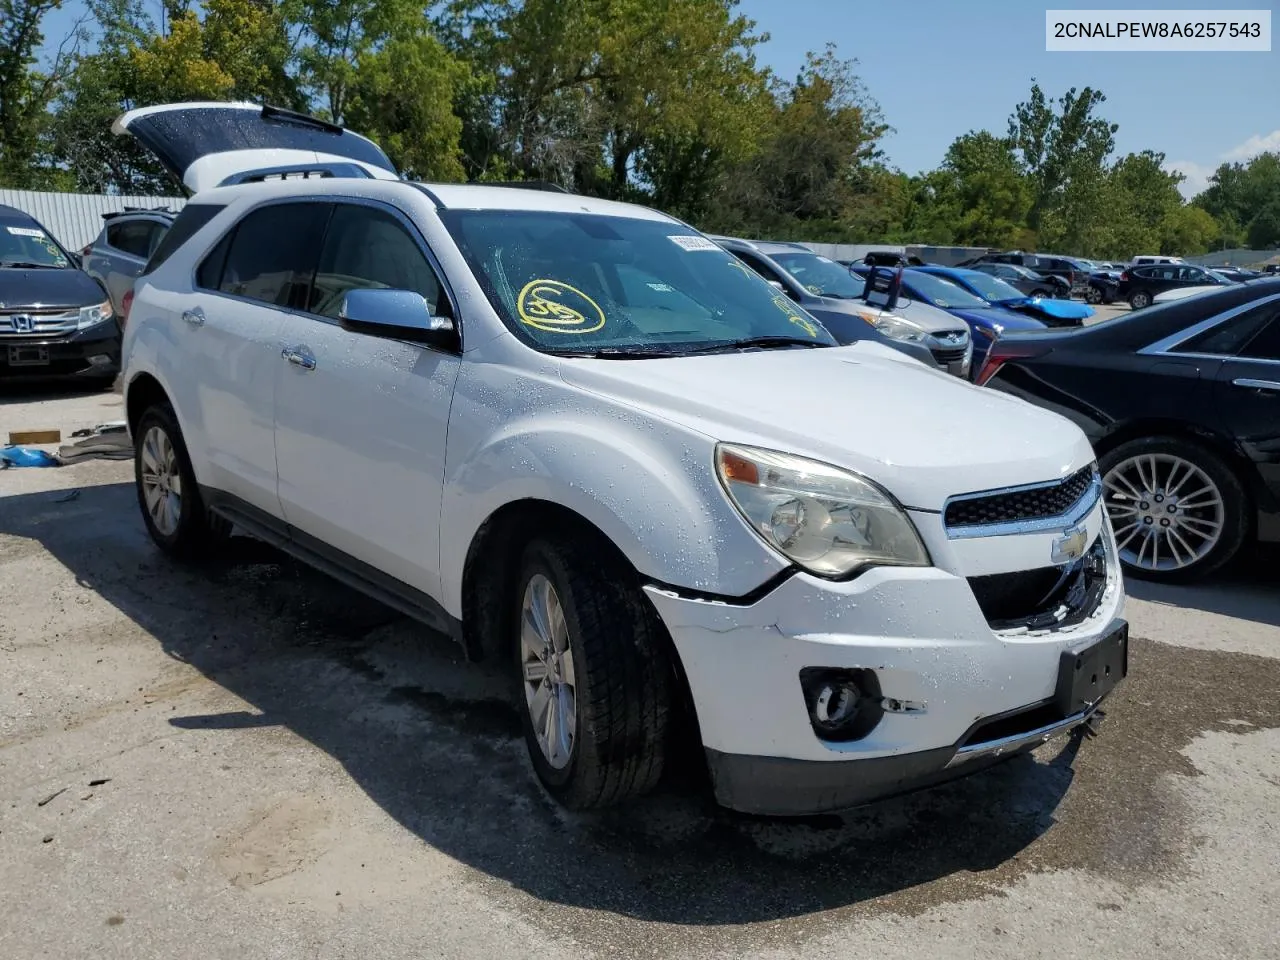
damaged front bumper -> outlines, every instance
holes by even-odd
[[[1062,692],[1064,672],[1076,655],[1114,637],[1105,667],[1106,690],[1127,673],[1127,627],[1121,619],[1123,590],[1115,563],[1091,614],[1054,630],[995,629],[985,615],[967,578],[940,568],[875,568],[848,582],[833,582],[799,572],[750,605],[708,600],[653,586],[645,588],[671,635],[687,678],[718,801],[731,808],[753,813],[795,815],[836,810],[954,778],[1041,743],[1088,720],[1098,705]],[[815,669],[864,675],[875,702],[875,723],[855,738],[834,741],[821,736],[800,678]],[[1096,517],[1092,525],[1114,554],[1111,533]]]

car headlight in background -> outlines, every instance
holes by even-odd
[[[921,343],[927,339],[927,333],[919,327],[904,318],[891,314],[879,314],[871,312],[859,312],[859,316],[874,327],[885,336],[898,341]]]
[[[716,448],[717,473],[732,503],[761,537],[778,552],[810,572],[827,577],[843,577],[867,565],[928,566],[931,560],[911,521],[889,495],[867,479],[837,467],[795,455],[753,447],[721,443]]]
[[[92,306],[80,308],[77,329],[82,330],[96,325],[112,318],[113,312],[110,301],[104,301],[103,303]]]

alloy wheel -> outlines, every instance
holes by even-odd
[[[554,587],[546,575],[536,574],[528,581],[522,602],[520,635],[522,676],[527,707],[536,739],[546,761],[553,769],[564,769],[571,761],[576,735],[577,704],[575,674],[568,628],[562,604]]]
[[[144,499],[151,520],[160,534],[169,538],[177,532],[181,516],[182,500],[182,480],[174,447],[166,431],[158,425],[153,425],[146,432],[143,438],[141,450],[141,480]]]
[[[1104,479],[1107,508],[1114,527],[1118,551],[1125,564],[1146,571],[1170,571],[1183,569],[1205,558],[1221,541],[1225,523],[1225,508],[1221,491],[1204,470],[1188,460],[1169,454],[1145,454],[1121,461],[1107,473]]]

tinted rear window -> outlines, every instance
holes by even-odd
[[[188,204],[173,222],[153,253],[143,270],[142,275],[149,274],[170,257],[188,239],[225,209],[225,205],[209,204]]]

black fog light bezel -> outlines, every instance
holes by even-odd
[[[799,679],[809,721],[816,736],[826,742],[844,743],[864,739],[878,726],[885,713],[878,677],[873,670],[861,668],[806,667],[799,672]],[[846,686],[856,691],[858,699],[852,712],[838,723],[822,722],[816,716],[818,703],[823,690],[826,686]]]

